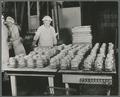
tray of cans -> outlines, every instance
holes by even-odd
[[[49,64],[51,57],[55,56],[56,54],[60,52],[60,50],[64,48],[64,43],[63,45],[52,47],[54,48],[49,47],[45,48],[47,47],[37,47],[27,55],[21,54],[14,57],[10,57],[9,60],[8,68],[43,68],[49,65]]]
[[[69,70],[73,70],[78,71],[76,70],[88,71],[92,72],[93,71],[103,71],[107,72],[108,71],[110,72],[115,71],[115,57],[114,44],[112,43],[96,43],[93,45],[90,43],[81,43],[79,44],[72,44],[66,45],[64,44],[50,48],[41,48],[37,47],[27,55],[25,55],[21,54],[10,58],[9,61],[8,67],[11,68],[44,68],[47,66],[49,66],[49,68],[54,69]]]
[[[111,72],[115,71],[115,57],[114,44],[112,43],[96,43],[96,44],[92,46],[91,44],[80,44],[70,45],[66,48],[61,51],[60,53],[55,56],[51,58],[50,62],[50,66],[53,68],[58,68],[62,70],[75,70],[75,71],[79,70],[93,72],[91,71],[98,72]]]

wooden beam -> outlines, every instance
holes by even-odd
[[[52,19],[53,19],[52,23],[54,28],[55,28],[54,16],[54,9],[52,9]]]
[[[56,29],[57,34],[59,32],[58,23],[58,17],[57,6],[56,1],[53,2],[54,8],[54,13],[55,19],[54,17],[55,22],[54,20],[55,23]]]
[[[22,28],[23,21],[24,11],[25,3],[23,1],[22,5],[21,16],[21,26]]]
[[[30,1],[27,2],[28,8],[28,30],[30,33]]]
[[[15,12],[15,20],[17,24],[17,7],[16,9],[17,5],[16,7],[16,2],[14,2],[14,6]]]
[[[39,8],[40,10],[39,4],[39,0],[37,0],[37,17],[40,18],[40,13]],[[40,21],[39,19],[39,23],[40,25]]]
[[[57,5],[58,9],[57,7],[57,12],[58,20],[57,18],[58,22],[58,29],[60,28],[59,23],[59,17],[60,19],[59,15],[61,10],[60,6],[63,6],[61,5]],[[58,40],[59,38],[59,34],[60,32],[58,31]],[[62,4],[62,3],[61,2],[61,4]]]
[[[79,2],[80,11],[80,15],[81,24],[82,26],[83,20],[82,17],[83,19],[82,14],[82,4],[83,3]]]

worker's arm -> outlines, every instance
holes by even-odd
[[[35,46],[36,46],[36,43],[39,38],[40,31],[39,27],[35,33],[35,36],[34,36],[32,45]]]
[[[15,24],[12,29],[11,31],[10,29],[11,36],[10,37],[10,41],[13,42],[16,40],[20,40],[20,36],[18,28]]]
[[[54,28],[53,29],[53,44],[56,45],[57,45],[57,41],[56,36],[57,35]]]

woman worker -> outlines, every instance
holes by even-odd
[[[21,41],[21,36],[20,38],[19,31],[17,25],[15,25],[15,22],[13,18],[8,16],[6,19],[6,23],[8,27],[9,31],[10,41],[12,43],[15,55],[24,54],[26,54],[25,49]]]
[[[35,33],[35,35],[33,41],[33,46],[37,46],[36,45],[37,40],[40,40],[38,42],[38,46],[43,47],[52,47],[57,44],[56,34],[57,35],[55,32],[55,30],[50,24],[52,20],[50,16],[45,16],[44,18],[43,16],[42,22],[43,20],[43,25],[40,26]]]

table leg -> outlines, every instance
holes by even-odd
[[[14,76],[10,76],[11,85],[12,95],[13,96],[17,96],[17,90],[16,81],[16,77]]]
[[[111,88],[110,84],[109,86],[108,84],[107,96],[110,96]]]
[[[67,83],[65,83],[66,93],[66,95],[69,95],[69,84]]]
[[[110,88],[107,92],[107,96],[110,96]]]
[[[50,91],[50,94],[54,95],[54,77],[48,77],[48,81],[49,85],[50,89],[49,87]]]

